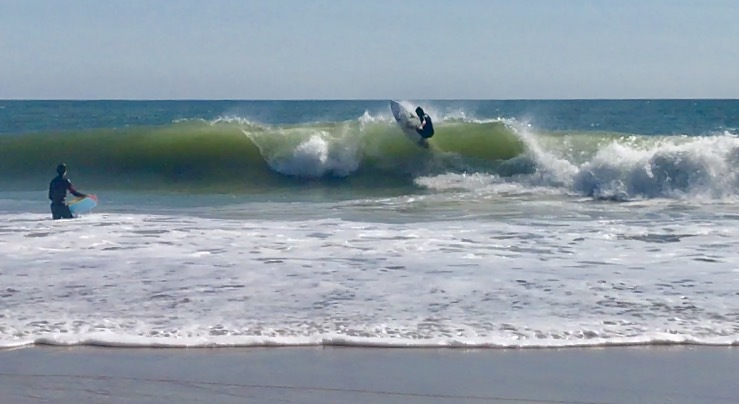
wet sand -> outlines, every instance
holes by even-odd
[[[620,348],[500,350],[337,348],[143,349],[79,347],[38,347],[0,351],[0,403],[58,402],[157,403],[465,403],[482,402],[505,403],[739,403],[739,348],[682,346],[678,347],[630,347]]]

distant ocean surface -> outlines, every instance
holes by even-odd
[[[411,143],[395,124],[386,101],[0,101],[0,348],[40,345],[90,345],[146,347],[200,347],[330,345],[394,347],[547,347],[676,344],[739,346],[739,100],[403,101],[409,107],[420,105],[433,117],[436,129],[430,151]],[[79,191],[97,194],[101,203],[95,211],[72,221],[51,221],[46,191],[58,162],[68,163],[70,177]]]

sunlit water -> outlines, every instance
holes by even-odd
[[[183,170],[167,151],[175,142],[156,150],[156,160],[125,160],[137,170],[129,177],[119,174],[116,161],[68,161],[76,185],[85,192],[96,191],[102,203],[94,212],[70,221],[50,221],[44,179],[15,177],[0,190],[0,347],[40,344],[191,347],[195,346],[336,345],[435,347],[547,347],[640,344],[739,345],[739,183],[738,179],[739,143],[733,128],[720,127],[715,133],[686,133],[677,127],[643,135],[582,132],[580,119],[565,120],[578,130],[554,134],[513,119],[485,115],[471,118],[457,111],[437,118],[439,150],[426,151],[406,142],[388,115],[346,104],[360,117],[338,129],[315,128],[316,124],[255,124],[253,117],[229,119],[219,142],[246,142],[242,129],[254,136],[245,177],[259,172],[259,188],[228,191],[229,177],[195,148],[175,151],[198,168],[187,175],[207,172],[218,180],[213,194],[199,177],[196,189],[178,190]],[[26,145],[7,144],[16,152],[4,156],[1,170],[22,172]],[[110,169],[113,186],[85,174]],[[25,159],[44,163],[43,153],[32,150]],[[515,155],[496,157],[493,152],[506,147]],[[144,178],[152,178],[157,187],[137,186]],[[415,161],[424,170],[408,170],[404,162]],[[75,139],[75,150],[91,141]],[[320,122],[324,108],[310,115]],[[396,157],[381,161],[383,150]],[[256,104],[267,111],[275,106]]]

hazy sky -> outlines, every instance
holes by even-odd
[[[41,99],[434,99],[627,98],[739,98],[739,0],[191,0],[0,0],[0,98]]]

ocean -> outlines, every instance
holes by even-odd
[[[409,108],[420,104],[434,120],[436,131],[430,151],[411,143],[394,123],[387,101],[3,101],[0,109],[0,348],[43,345],[133,347],[353,346],[374,347],[543,348],[639,345],[739,345],[739,100],[404,101]],[[65,162],[77,190],[98,195],[100,206],[75,220],[51,221],[46,189],[58,162]]]

